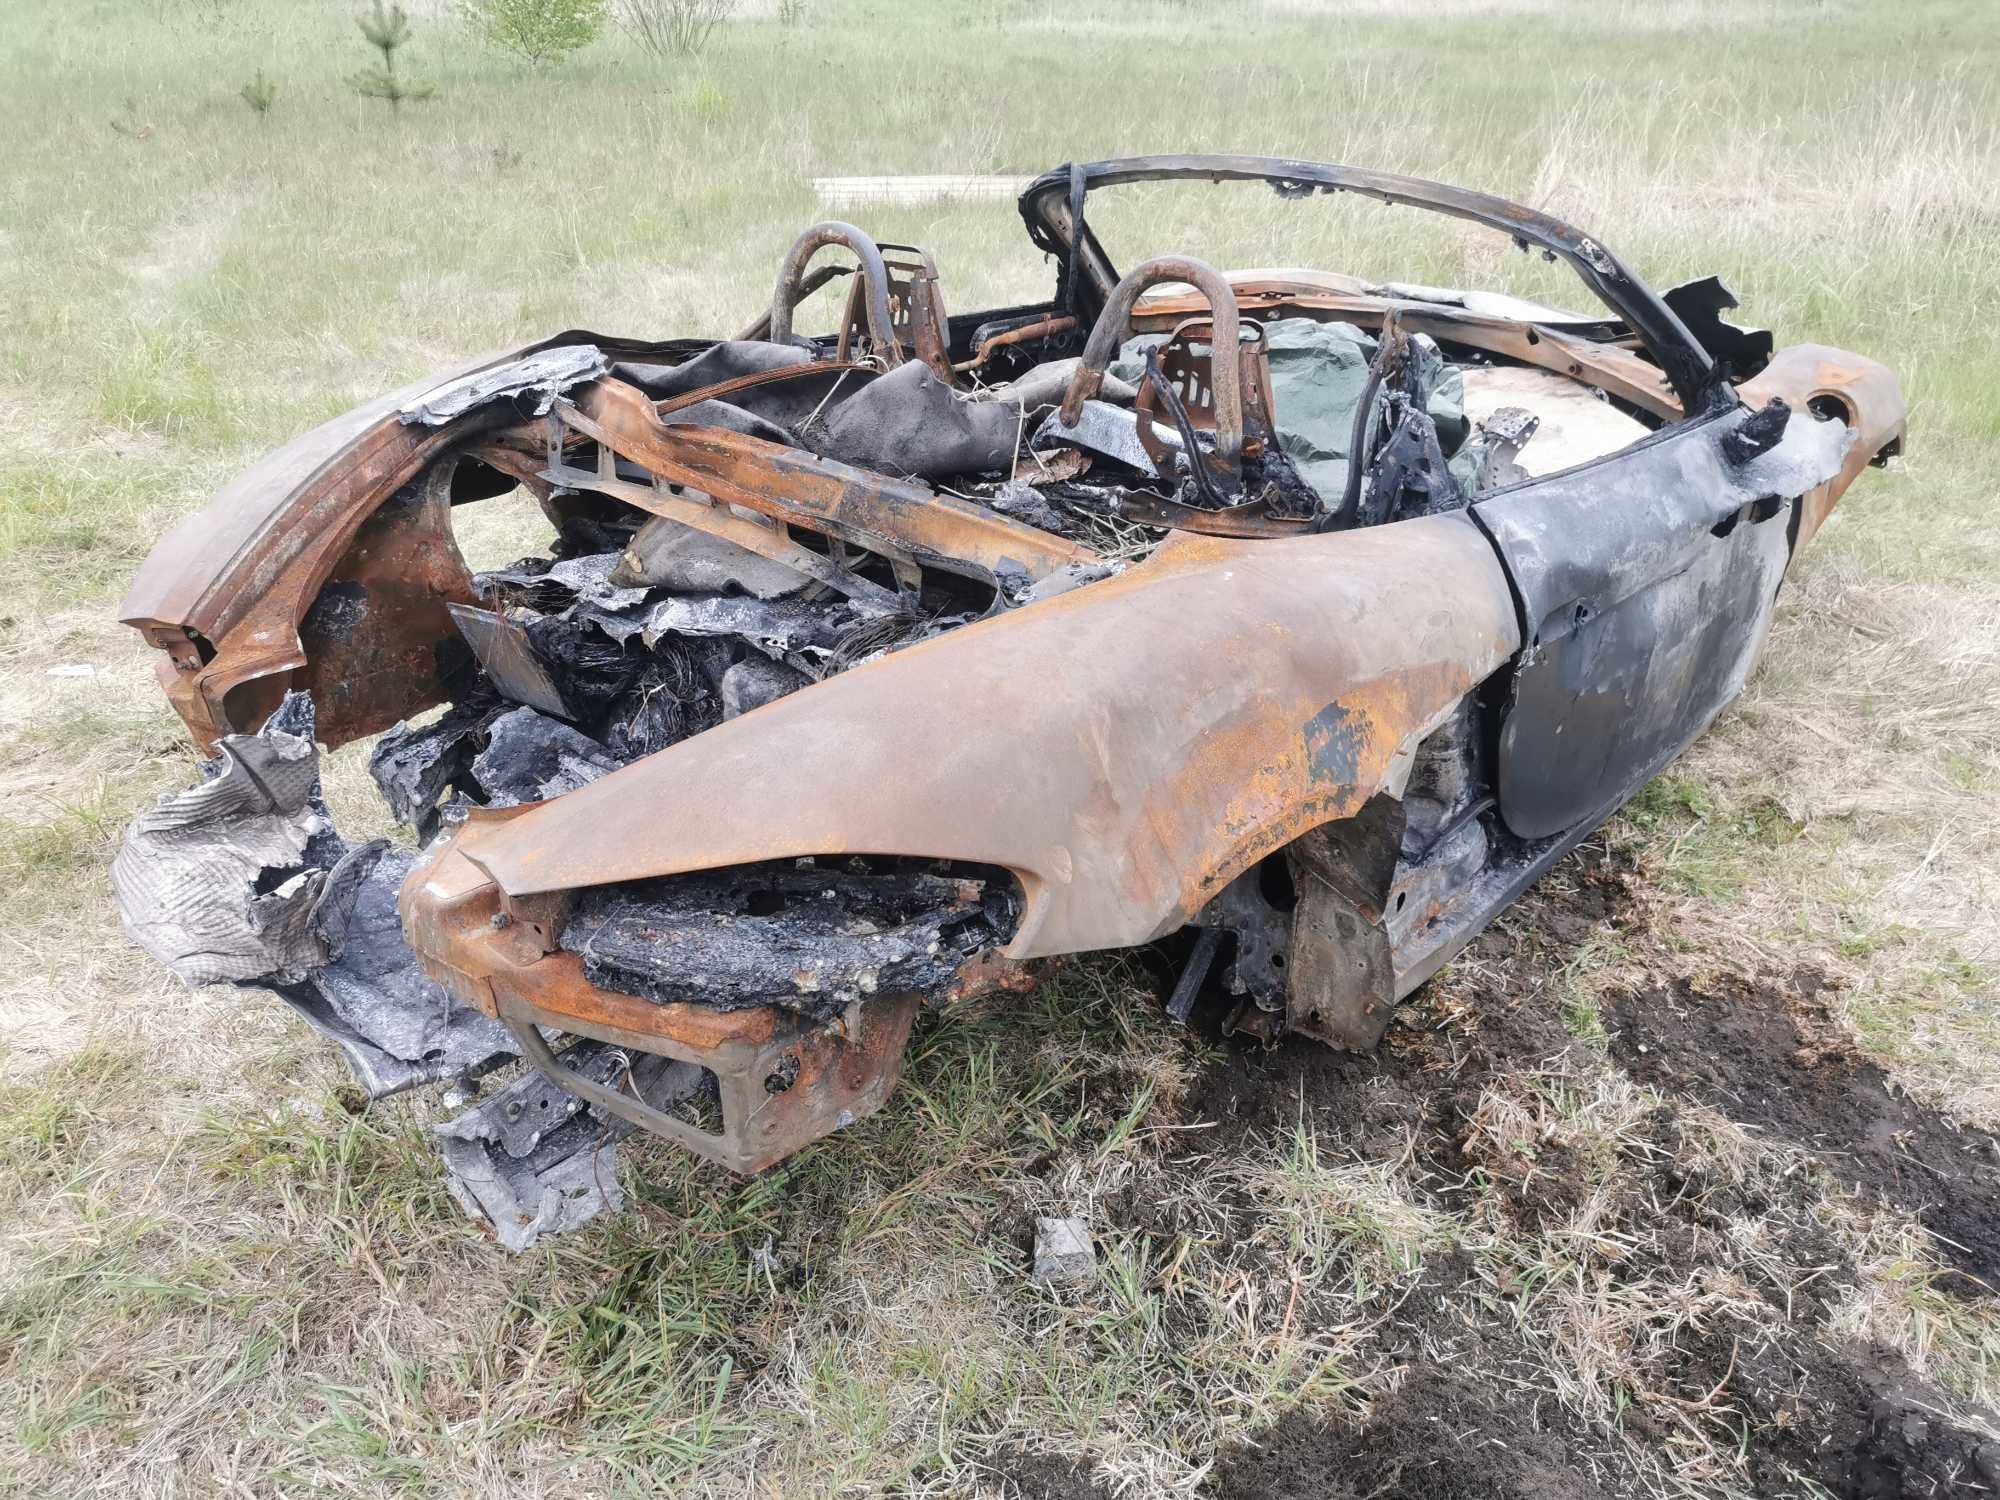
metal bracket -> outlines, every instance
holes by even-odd
[[[518,1046],[522,1056],[553,1084],[604,1112],[684,1144],[709,1143],[708,1135],[688,1122],[654,1108],[643,1101],[595,1081],[562,1066],[541,1035],[538,1028],[503,1014],[501,1019]]]

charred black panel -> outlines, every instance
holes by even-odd
[[[770,1003],[825,1018],[870,995],[915,992],[942,996],[967,959],[1010,938],[1020,915],[1016,884],[1005,872],[979,869],[970,874],[910,861],[857,859],[780,861],[582,890],[561,936],[562,945],[582,958],[586,977],[599,986],[663,1003],[688,1002],[729,1010]]]
[[[1596,464],[1497,495],[1472,510],[1498,546],[1522,611],[1524,643],[1500,736],[1497,793],[1505,824],[1521,838],[1549,837],[1606,811],[1636,790],[1655,766],[1691,741],[1738,691],[1755,663],[1789,554],[1786,521],[1793,499],[1835,474],[1851,436],[1838,424],[1795,413],[1774,445],[1744,441],[1779,419],[1740,409],[1674,428]]]
[[[1596,812],[1606,800],[1636,789],[1650,767],[1698,735],[1740,689],[1760,651],[1786,560],[1786,526],[1767,522],[1736,527],[1724,538],[1704,533],[1685,555],[1685,567],[1598,614],[1581,605],[1571,633],[1548,642],[1534,662],[1518,671],[1500,742],[1498,796],[1508,827],[1525,838],[1551,835]]]
[[[1732,383],[1739,383],[1759,373],[1768,364],[1774,350],[1774,336],[1766,329],[1746,329],[1722,320],[1721,313],[1739,307],[1736,297],[1719,278],[1711,276],[1681,284],[1663,293],[1661,298],[1715,361],[1719,371]]]

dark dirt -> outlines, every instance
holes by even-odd
[[[1611,1493],[1578,1472],[1567,1436],[1538,1426],[1532,1404],[1515,1398],[1496,1405],[1495,1393],[1448,1371],[1428,1369],[1416,1373],[1399,1391],[1376,1402],[1368,1424],[1353,1432],[1330,1428],[1296,1412],[1280,1421],[1256,1445],[1223,1466],[1214,1492],[1220,1500],[1468,1500],[1597,1500]]]
[[[1764,1344],[1713,1337],[1691,1339],[1682,1373],[1691,1387],[1719,1388],[1756,1435],[1745,1451],[1753,1493],[1774,1496],[1800,1493],[1793,1475],[1803,1475],[1840,1500],[1940,1500],[2000,1493],[2000,1447],[1941,1418],[1942,1397],[1911,1374],[1901,1356],[1884,1348],[1847,1348],[1796,1334]]]
[[[1606,1160],[1555,1138],[1522,1153],[1480,1127],[1481,1098],[1528,1095],[1527,1078],[1553,1063],[1603,1068],[1603,1052],[1571,1038],[1545,977],[1602,923],[1643,935],[1643,881],[1612,859],[1586,853],[1474,945],[1456,983],[1433,984],[1404,1006],[1378,1054],[1353,1056],[1301,1041],[1229,1051],[1189,1091],[1185,1114],[1215,1128],[1184,1133],[1188,1151],[1252,1151],[1308,1121],[1325,1153],[1406,1163],[1411,1188],[1438,1208],[1495,1225],[1526,1254],[1601,1192],[1630,1245],[1595,1256],[1571,1243],[1551,1251],[1599,1286],[1640,1288],[1728,1279],[1759,1298],[1692,1322],[1653,1353],[1634,1353],[1616,1430],[1602,1430],[1533,1384],[1536,1353],[1521,1330],[1505,1256],[1484,1264],[1463,1248],[1427,1257],[1421,1279],[1380,1333],[1386,1365],[1407,1372],[1356,1424],[1295,1412],[1220,1462],[1211,1482],[1215,1495],[1433,1500],[1618,1497],[1657,1493],[1657,1481],[1632,1461],[1632,1441],[1653,1450],[1670,1471],[1690,1426],[1720,1454],[1744,1453],[1743,1467],[1707,1479],[1759,1495],[1911,1500],[2000,1493],[2000,1449],[1939,1416],[1951,1403],[1916,1379],[1895,1352],[1838,1342],[1823,1324],[1855,1282],[1836,1240],[1811,1212],[1824,1179],[1811,1170],[1753,1172],[1736,1181],[1701,1163],[1674,1099],[1699,1097],[1774,1140],[1809,1147],[1843,1180],[1919,1212],[1934,1231],[1961,1240],[1955,1263],[1979,1277],[2000,1260],[2000,1166],[1983,1133],[1968,1133],[1890,1093],[1880,1072],[1837,1036],[1809,976],[1773,987],[1744,982],[1710,994],[1679,984],[1617,999],[1607,1016],[1615,1062],[1668,1096]],[[1158,1232],[1144,1200],[1110,1206],[1126,1227]],[[1743,1256],[1731,1238],[1744,1223],[1762,1225],[1761,1254]],[[1698,1494],[1701,1476],[1676,1472]]]
[[[990,1466],[993,1478],[1000,1482],[1000,1494],[1020,1500],[1110,1500],[1110,1492],[1090,1479],[1086,1468],[1065,1457],[1017,1450],[1004,1450],[993,1455]]]
[[[1882,1069],[1858,1053],[1829,1014],[1821,976],[1803,970],[1780,982],[1733,978],[1704,989],[1682,979],[1614,999],[1609,1018],[1613,1054],[1632,1076],[1655,1087],[1704,1099],[1731,1119],[1814,1151],[1842,1183],[1912,1213],[1930,1230],[1942,1256],[1959,1272],[1939,1284],[1967,1296],[2000,1290],[2000,1141],[1895,1093]]]

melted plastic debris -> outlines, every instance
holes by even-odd
[[[514,1055],[513,1043],[499,1024],[466,1008],[422,976],[403,935],[395,901],[416,856],[380,841],[352,847],[339,837],[321,799],[311,699],[293,692],[257,735],[230,735],[196,787],[170,795],[132,824],[112,872],[123,921],[134,940],[191,984],[228,982],[272,988],[316,1028],[340,1043],[370,1097],[382,1097],[422,1083],[475,1075]]]
[[[506,567],[474,575],[473,590],[480,598],[499,603],[523,605],[541,612],[556,612],[581,599],[606,609],[628,608],[644,601],[648,588],[628,586],[614,579],[623,559],[619,552],[593,553],[560,561],[537,557],[524,558]]]
[[[570,792],[617,768],[620,762],[607,748],[564,723],[529,707],[520,707],[498,717],[490,726],[487,746],[470,764],[471,777],[485,793],[487,806],[505,807],[546,800]]]
[[[1158,478],[1158,470],[1140,441],[1137,416],[1130,410],[1096,399],[1084,401],[1074,425],[1064,423],[1059,411],[1051,411],[1034,435],[1035,447],[1071,447],[1121,464],[1147,479]],[[1160,441],[1176,448],[1182,443],[1178,433],[1155,422],[1152,429]]]
[[[381,1098],[421,1084],[478,1076],[516,1055],[515,1043],[499,1023],[456,1002],[446,991],[423,976],[403,935],[396,899],[417,858],[413,850],[391,849],[380,841],[357,849],[329,877],[327,895],[315,917],[331,958],[310,973],[305,984],[280,986],[277,991],[310,1024],[341,1044],[359,1081],[371,1098]]]
[[[545,416],[558,394],[578,384],[598,378],[608,369],[602,352],[593,345],[574,345],[545,350],[494,368],[471,373],[435,387],[397,410],[404,425],[442,426],[475,409],[500,400],[515,400],[525,415]]]
[[[488,691],[460,700],[435,721],[421,726],[402,721],[381,736],[370,755],[367,769],[397,822],[414,826],[425,841],[436,828],[436,808],[447,790],[466,778],[494,720],[507,709]]]
[[[275,977],[295,981],[328,958],[312,920],[329,872],[344,852],[321,798],[311,699],[290,693],[259,735],[227,735],[196,786],[167,795],[131,823],[110,872],[127,937],[191,985]]]
[[[609,575],[614,582],[636,592],[661,586],[679,593],[746,593],[765,601],[797,593],[810,581],[802,573],[721,537],[715,536],[667,517],[655,517],[641,527]],[[610,600],[592,600],[615,608]]]
[[[448,1167],[447,1184],[454,1198],[508,1250],[525,1252],[544,1234],[567,1231],[624,1205],[617,1173],[616,1143],[638,1128],[621,1118],[609,1117],[532,1069],[477,1107],[432,1130],[433,1140]],[[657,1109],[667,1110],[713,1086],[706,1070],[688,1063],[585,1039],[558,1056],[564,1067],[605,1086],[623,1086]]]

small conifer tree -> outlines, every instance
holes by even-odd
[[[266,116],[273,105],[278,88],[275,83],[267,79],[260,68],[251,81],[245,84],[239,92],[239,97],[260,117]]]
[[[428,99],[435,92],[432,85],[413,81],[396,73],[395,54],[410,38],[409,20],[400,5],[385,6],[382,0],[373,0],[372,12],[357,19],[357,24],[367,42],[382,54],[381,63],[351,74],[348,82],[361,96],[385,99],[396,112],[403,101]]]

